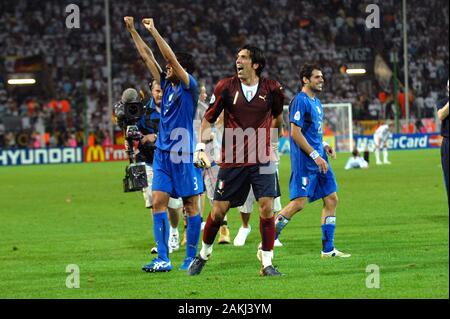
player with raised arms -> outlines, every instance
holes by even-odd
[[[153,169],[152,202],[154,219],[154,234],[159,256],[143,267],[146,272],[166,272],[173,269],[168,255],[169,225],[167,211],[170,196],[176,198],[181,197],[188,217],[186,257],[180,269],[185,271],[196,256],[200,232],[201,220],[197,205],[199,196],[203,191],[201,171],[195,168],[193,162],[193,147],[194,141],[193,122],[196,111],[199,92],[197,82],[190,73],[193,73],[193,65],[192,56],[186,53],[174,53],[155,27],[153,19],[147,18],[142,21],[145,27],[154,38],[162,55],[167,63],[163,73],[148,45],[139,49],[144,60],[151,72],[153,77],[160,85],[163,91],[161,106],[161,114],[158,137],[156,141],[156,148],[154,156]],[[129,30],[128,24],[134,24],[132,17],[125,17],[125,21]],[[137,32],[133,31],[131,36],[136,37]]]
[[[276,217],[276,226],[277,238],[282,230],[297,212],[303,209],[307,201],[312,202],[319,199],[323,199],[322,218],[322,248],[321,257],[350,257],[350,255],[339,251],[334,247],[334,238],[336,223],[336,209],[338,201],[337,193],[337,185],[335,176],[328,161],[328,155],[335,159],[337,153],[323,141],[323,131],[322,126],[324,113],[322,104],[316,95],[322,91],[324,80],[323,74],[318,66],[310,64],[305,64],[300,71],[302,89],[292,100],[289,107],[290,131],[290,153],[291,163],[290,192],[290,202]]]
[[[282,275],[272,264],[274,242],[275,238],[275,226],[273,214],[273,204],[274,198],[280,196],[279,188],[271,144],[271,133],[272,119],[277,118],[277,128],[282,127],[282,116],[284,97],[283,89],[277,81],[261,77],[261,73],[265,65],[265,57],[261,50],[252,46],[245,46],[238,50],[235,65],[237,75],[221,80],[216,86],[208,110],[202,123],[202,142],[209,141],[211,124],[215,123],[220,114],[224,111],[224,132],[222,143],[221,158],[212,211],[208,216],[203,233],[203,239],[201,251],[189,268],[188,275],[199,275],[212,252],[214,240],[219,230],[222,221],[230,208],[243,205],[252,186],[260,211],[260,230],[262,238],[262,246],[257,255],[262,264],[260,274],[264,276],[277,276]],[[207,168],[210,164],[205,151],[205,143],[199,143],[194,154],[197,165]],[[255,156],[261,152],[268,156]]]

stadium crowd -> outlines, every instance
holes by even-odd
[[[254,0],[245,5],[234,0],[148,1],[130,0],[110,3],[111,23],[113,98],[116,102],[125,87],[140,88],[148,93],[150,78],[125,29],[123,18],[127,14],[137,18],[153,17],[162,34],[167,35],[170,43],[176,43],[176,50],[189,52],[194,55],[197,66],[196,77],[204,81],[209,93],[220,78],[232,74],[236,48],[250,42],[265,51],[267,60],[266,75],[279,80],[285,87],[287,99],[292,98],[298,89],[298,67],[305,62],[315,62],[322,66],[327,82],[327,89],[321,96],[322,103],[352,102],[355,120],[375,120],[393,117],[393,89],[380,86],[371,71],[372,62],[368,63],[369,75],[362,77],[352,77],[339,71],[347,60],[345,53],[346,48],[369,48],[372,58],[379,53],[389,66],[389,54],[397,49],[399,58],[399,80],[403,80],[402,43],[402,10],[400,1],[388,0],[379,1],[337,0],[298,1],[294,0]],[[5,0],[0,3],[0,98],[0,147],[13,147],[18,145],[17,136],[23,130],[28,132],[27,147],[75,145],[83,144],[83,136],[76,132],[89,131],[95,143],[112,143],[105,140],[110,120],[108,116],[107,75],[105,45],[105,16],[103,0],[51,0],[43,2],[20,0]],[[426,1],[408,0],[410,95],[412,120],[434,117],[436,100],[445,92],[445,84],[448,78],[448,41],[441,41],[448,38],[448,2],[436,0]],[[20,94],[7,88],[6,79],[8,69],[7,56],[25,56],[43,55],[51,82],[46,94]],[[381,8],[381,28],[368,30],[365,24],[366,8],[369,3],[378,3]],[[66,27],[66,6],[75,2],[80,8],[81,28],[70,29]],[[398,96],[401,112],[404,117],[405,96],[402,91]],[[143,27],[137,29],[151,45],[155,45]],[[12,129],[10,124],[17,116],[21,119]],[[440,21],[433,25],[427,21]]]

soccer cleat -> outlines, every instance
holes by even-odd
[[[192,276],[194,275],[198,275],[201,273],[202,269],[206,263],[208,261],[201,258],[199,254],[192,262],[189,267],[188,270],[188,275]]]
[[[225,225],[221,225],[223,226],[220,226],[218,243],[221,244],[227,244],[231,243],[230,235],[228,227]]]
[[[250,226],[247,228],[245,228],[241,226],[239,229],[238,233],[235,238],[233,242],[234,246],[244,246],[247,238],[249,234],[251,231],[251,226]]]
[[[151,250],[151,254],[157,254],[158,252],[156,245],[155,247],[152,247]]]
[[[383,164],[387,164],[389,165],[392,163],[389,161],[384,161]]]
[[[274,247],[282,247],[283,245],[278,238],[276,239],[275,239],[274,243]]]
[[[170,252],[178,250],[180,248],[179,239],[179,233],[177,232],[170,234],[169,243],[169,249],[172,251]]]
[[[283,276],[284,274],[280,272],[272,265],[271,265],[264,268],[261,267],[260,274],[260,276]]]
[[[377,161],[376,164],[377,165],[382,165],[382,162],[381,161]]]
[[[142,270],[148,272],[168,272],[172,270],[171,262],[169,261],[165,261],[159,258],[156,258],[152,260],[152,262],[142,267]]]
[[[328,252],[321,252],[321,258],[331,258],[336,257],[347,258],[351,256],[351,254],[349,254],[341,252],[334,248],[332,251]]]
[[[179,269],[180,270],[184,270],[184,271],[189,269],[189,267],[194,260],[194,258],[190,257],[186,257],[183,262]]]

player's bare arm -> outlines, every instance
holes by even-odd
[[[301,131],[301,128],[296,125],[292,123],[291,124],[291,135],[294,140],[300,147],[303,151],[311,157],[311,155],[315,151],[311,145],[308,142]],[[328,169],[328,165],[326,161],[320,156],[315,157],[315,158],[312,157],[315,162],[319,168],[319,171],[323,173],[327,173]]]
[[[283,115],[281,112],[281,114],[274,118],[272,122],[272,127],[278,129],[278,137],[282,137],[284,132],[283,131]]]
[[[153,79],[155,79],[159,85],[160,81],[160,74],[162,70],[155,58],[152,51],[146,44],[142,39],[139,34],[135,28],[134,22],[134,18],[127,15],[124,19],[127,29],[130,33],[137,49],[148,69],[152,75]]]
[[[166,61],[170,64],[173,69],[173,71],[177,78],[184,83],[186,87],[189,87],[189,76],[185,69],[181,65],[178,61],[176,56],[171,48],[161,35],[155,26],[152,18],[146,18],[141,21],[145,27],[151,34],[155,40],[159,48],[161,53]]]
[[[448,117],[449,113],[449,102],[447,102],[447,104],[442,108],[438,110],[437,114],[440,121],[442,121],[446,119]]]

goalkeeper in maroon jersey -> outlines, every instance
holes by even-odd
[[[224,114],[224,128],[220,166],[214,197],[213,208],[207,219],[203,234],[202,248],[199,254],[191,264],[188,271],[189,276],[199,274],[212,252],[213,244],[221,223],[229,209],[243,205],[251,187],[258,202],[260,214],[260,229],[262,240],[257,256],[262,265],[260,273],[263,276],[277,276],[282,275],[272,264],[275,235],[275,225],[273,213],[273,202],[280,194],[274,154],[271,146],[272,120],[276,119],[276,126],[279,130],[282,125],[282,115],[284,99],[283,87],[276,81],[261,77],[261,73],[265,65],[265,57],[261,50],[252,46],[245,46],[238,51],[236,59],[236,75],[222,80],[216,85],[209,107],[202,122],[202,140],[197,146],[193,161],[200,167],[209,167],[210,163],[205,151],[205,143],[210,137],[209,130],[223,110]]]

